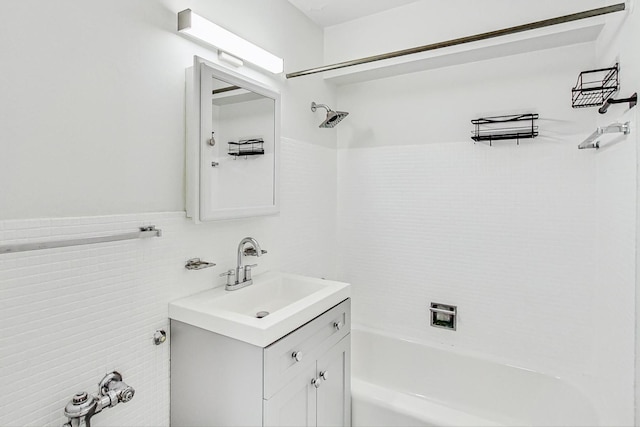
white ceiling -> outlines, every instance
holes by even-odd
[[[291,3],[309,17],[309,18],[322,27],[326,27],[349,21],[354,19],[401,6],[414,2],[419,0],[287,0]]]

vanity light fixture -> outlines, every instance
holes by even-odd
[[[212,22],[193,12],[189,8],[178,13],[178,31],[182,33],[202,41],[214,47],[219,50],[265,69],[275,74],[283,72],[283,59],[278,57]]]
[[[235,67],[239,67],[244,65],[244,61],[223,51],[219,51],[218,54],[218,59],[227,63]]]

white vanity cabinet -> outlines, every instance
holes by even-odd
[[[350,351],[350,334],[347,335],[315,360],[301,362],[303,366],[299,375],[272,396],[264,400],[264,426],[350,426],[350,371],[349,367]]]
[[[268,346],[263,348],[173,320],[171,324],[171,425],[177,426],[351,426],[350,397],[350,300],[349,298]]]

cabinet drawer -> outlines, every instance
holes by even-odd
[[[264,398],[268,399],[276,392],[302,372],[309,363],[315,364],[317,356],[323,351],[337,343],[349,333],[351,327],[350,318],[350,300],[349,298],[264,349]],[[300,361],[296,360],[293,354],[298,354]]]

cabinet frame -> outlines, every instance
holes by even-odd
[[[196,224],[212,221],[279,214],[280,184],[279,174],[281,135],[281,95],[276,85],[254,79],[214,62],[194,56],[194,65],[186,70],[186,109],[186,207],[187,217],[192,218]],[[209,82],[211,77],[215,77],[231,84],[274,100],[274,128],[273,143],[274,160],[272,204],[268,205],[236,208],[212,209],[207,201],[206,187],[202,182],[204,170],[203,160],[205,147],[212,134],[209,99],[211,90]]]

